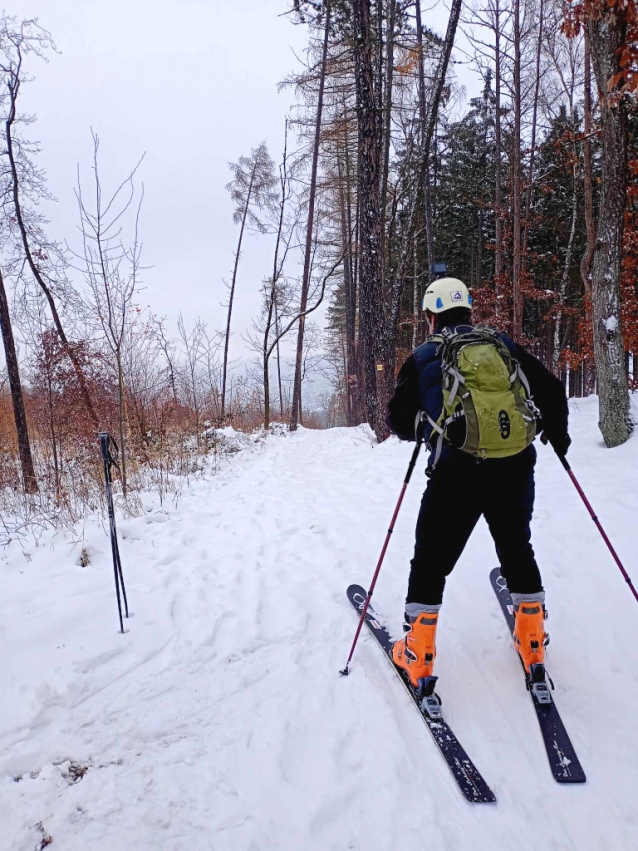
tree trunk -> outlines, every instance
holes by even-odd
[[[47,373],[47,397],[49,420],[49,424],[51,439],[54,467],[55,494],[56,504],[59,503],[61,494],[60,467],[57,445],[57,437],[55,427],[55,421],[52,384],[49,363],[46,367]]]
[[[576,227],[578,207],[578,198],[577,165],[573,166],[573,174],[572,213],[571,224],[562,276],[559,288],[559,306],[556,314],[554,328],[554,340],[552,356],[553,373],[558,374],[558,366],[561,350],[561,325],[564,303],[571,264]],[[572,128],[575,129],[576,119],[572,112]]]
[[[632,429],[627,381],[624,365],[624,348],[620,320],[620,282],[627,172],[627,116],[624,96],[618,94],[612,78],[621,72],[619,52],[626,39],[626,22],[624,12],[617,6],[613,9],[605,7],[600,16],[588,22],[593,67],[598,89],[602,130],[602,164],[597,236],[591,271],[594,345],[599,397],[599,426],[607,447],[613,447],[625,443]]]
[[[277,299],[276,298],[274,307],[275,311],[275,326],[277,338],[276,349],[277,374],[278,380],[279,405],[281,422],[283,422],[284,416],[284,406],[283,391],[281,367],[281,361],[279,337],[280,333],[280,322]]]
[[[513,257],[512,281],[513,293],[512,331],[513,339],[517,342],[521,341],[522,334],[524,303],[521,278],[521,171],[520,166],[521,144],[521,45],[520,22],[520,0],[514,0],[513,7],[513,38],[514,52],[513,75],[513,130],[511,163],[512,199]]]
[[[349,179],[348,173],[343,174],[340,152],[336,151],[339,176],[339,194],[341,237],[344,257],[344,290],[345,312],[345,365],[347,425],[351,426],[355,424],[354,417],[353,385],[356,374],[355,335],[356,313],[356,296],[354,292],[351,258],[352,254],[347,208],[348,202],[344,185]]]
[[[122,491],[125,499],[127,495],[127,479],[126,452],[124,428],[124,415],[125,407],[123,374],[121,360],[121,353],[117,350],[116,356],[118,375],[118,420],[119,430],[121,471],[122,485]]]
[[[265,431],[268,431],[270,424],[270,387],[269,376],[268,359],[264,351],[263,366],[263,378],[264,400],[264,427]]]
[[[386,226],[387,216],[387,195],[389,175],[389,165],[391,142],[392,97],[394,68],[394,39],[396,0],[389,0],[390,9],[387,26],[386,47],[385,96],[383,131],[383,167],[381,187],[381,205],[383,242],[384,246],[383,257],[383,268],[386,269],[387,261],[387,230]]]
[[[38,487],[32,457],[18,363],[10,317],[7,297],[2,274],[0,271],[0,324],[2,333],[8,376],[10,386],[17,437],[23,484],[25,492],[30,494],[38,491]]]
[[[345,194],[345,210],[348,235],[347,248],[344,258],[344,277],[347,273],[346,284],[346,328],[351,380],[350,391],[353,420],[352,425],[360,423],[364,418],[362,402],[362,392],[364,385],[361,360],[357,343],[357,335],[356,324],[357,320],[358,266],[358,251],[353,249],[353,240],[358,246],[358,196],[353,203],[352,166],[348,126],[346,122],[344,144]]]
[[[584,204],[585,221],[587,240],[585,252],[581,261],[581,275],[584,291],[587,297],[591,296],[591,287],[590,274],[596,239],[596,231],[593,210],[593,188],[591,138],[593,126],[592,117],[591,90],[591,55],[589,35],[585,28],[584,39],[584,129],[583,152]],[[591,306],[589,297],[586,305]]]
[[[429,106],[420,159],[417,168],[417,187],[425,186],[425,176],[429,171],[430,149],[437,121],[438,112],[463,0],[452,0],[445,39],[435,77],[432,97]],[[404,235],[393,281],[391,297],[391,318],[387,325],[385,347],[393,378],[397,330],[405,277],[412,262],[413,239],[415,231],[417,204],[415,199],[410,208],[407,223],[404,228]]]
[[[224,348],[224,352],[222,372],[222,383],[221,406],[220,418],[223,426],[223,421],[225,417],[228,357],[231,321],[238,267],[239,263],[244,232],[252,195],[252,190],[256,174],[257,166],[257,161],[255,160],[246,198],[246,202],[244,207],[233,267],[233,271],[229,296]]]
[[[427,164],[420,189],[422,191],[423,211],[425,226],[427,261],[427,282],[432,279],[432,265],[435,259],[434,254],[434,243],[429,158],[429,146],[428,144]],[[422,31],[421,8],[420,0],[416,0],[415,7],[416,33],[419,57],[418,78],[419,111],[422,135],[425,141],[427,134],[427,117],[425,83],[423,39]]]
[[[308,204],[308,213],[300,305],[300,314],[297,343],[290,422],[289,426],[291,431],[296,430],[301,414],[301,392],[303,349],[305,326],[305,314],[310,284],[310,272],[314,226],[315,201],[323,106],[330,27],[331,9],[330,0],[326,4],[324,37],[315,126],[315,135],[313,147]]]
[[[270,335],[274,320],[276,336],[278,332],[276,307],[277,299],[277,285],[280,273],[279,253],[283,231],[287,194],[288,179],[287,174],[287,142],[288,122],[286,118],[285,126],[283,158],[280,173],[280,183],[281,191],[280,206],[273,261],[273,269],[269,296],[267,317],[264,331],[263,346],[263,372],[264,394],[264,428],[268,431],[270,424],[270,395],[269,360],[273,350],[269,345]]]
[[[535,156],[537,125],[538,104],[541,74],[541,51],[544,32],[544,0],[539,0],[539,26],[536,54],[534,95],[531,131],[530,158],[526,191],[524,220],[523,225],[522,268],[524,269],[526,265],[530,224],[532,187],[534,175]]]
[[[504,298],[504,290],[502,277],[503,269],[502,263],[503,249],[502,194],[502,173],[501,169],[502,159],[501,120],[501,83],[500,12],[499,0],[495,0],[494,14],[495,42],[495,289],[497,297],[496,315],[499,316]]]
[[[355,74],[358,128],[360,228],[359,254],[360,336],[363,352],[365,379],[365,403],[367,420],[381,440],[386,434],[384,411],[383,374],[377,379],[377,372],[384,373],[386,366],[381,357],[383,350],[382,342],[386,334],[382,282],[381,255],[380,176],[381,157],[378,116],[375,107],[375,98],[370,20],[370,0],[352,0],[355,37]]]

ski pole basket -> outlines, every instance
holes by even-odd
[[[100,432],[98,436],[100,444],[105,480],[105,485],[113,562],[116,593],[120,627],[120,632],[124,633],[122,610],[122,599],[124,603],[125,618],[129,617],[128,606],[117,539],[117,535],[112,490],[112,467],[118,468],[119,448],[113,437],[107,432]]]

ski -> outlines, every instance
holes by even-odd
[[[558,783],[586,783],[586,777],[561,718],[548,685],[553,689],[553,684],[547,676],[543,665],[531,666],[536,669],[533,676],[525,674],[525,681],[535,709],[553,777]],[[506,620],[511,636],[515,623],[513,603],[504,578],[498,567],[490,572],[490,580]]]
[[[465,798],[472,803],[492,803],[497,800],[489,787],[442,716],[439,702],[433,692],[435,677],[429,678],[428,687],[422,695],[417,692],[392,661],[391,653],[393,642],[387,629],[379,620],[373,609],[369,605],[364,622],[384,652],[393,669],[405,687],[426,724]],[[351,585],[347,590],[347,596],[355,610],[360,614],[364,607],[367,594],[364,588],[358,585]]]

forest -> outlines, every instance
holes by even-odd
[[[51,197],[24,91],[56,60],[54,36],[36,20],[0,19],[0,191],[3,213],[0,229],[0,315],[5,357],[0,403],[0,507],[15,519],[4,524],[7,538],[26,525],[72,523],[103,504],[103,483],[96,433],[109,430],[119,444],[122,505],[135,514],[139,490],[152,487],[164,499],[217,454],[232,451],[234,433],[368,423],[380,441],[386,437],[385,410],[402,360],[427,336],[420,301],[440,262],[471,288],[476,319],[507,332],[560,377],[569,396],[599,395],[599,427],[607,447],[622,445],[631,433],[630,395],[638,380],[638,182],[638,16],[635,0],[451,0],[445,33],[431,28],[420,0],[282,0],[281,12],[306,35],[307,50],[281,86],[294,101],[282,129],[283,149],[269,151],[255,126],[255,145],[230,164],[228,190],[237,241],[229,249],[225,326],[213,329],[205,316],[189,325],[182,317],[160,317],[140,307],[144,197],[140,160],[113,186],[103,184],[100,136],[94,132],[90,179],[79,178],[75,190],[81,249],[53,240],[40,202]],[[239,366],[232,361],[233,308],[243,296],[242,259],[248,237],[268,241],[272,258],[261,279],[260,308],[245,339],[246,358]],[[481,82],[482,94],[467,101],[455,73],[456,64],[470,65]],[[307,391],[313,373],[329,386],[319,407]]]

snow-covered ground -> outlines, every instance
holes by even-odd
[[[195,481],[176,507],[162,509],[147,496],[145,516],[119,522],[122,557],[132,614],[126,635],[118,634],[108,539],[99,525],[86,527],[91,565],[78,566],[79,547],[59,539],[24,553],[12,544],[0,566],[1,715],[0,720],[0,847],[9,851],[32,851],[46,845],[66,851],[201,851],[246,851],[378,849],[594,851],[634,851],[638,840],[638,608],[566,475],[550,450],[539,446],[534,542],[546,584],[552,641],[547,662],[556,684],[555,697],[588,776],[585,786],[559,786],[551,778],[537,724],[487,573],[496,561],[486,527],[481,523],[450,580],[440,625],[437,666],[446,717],[496,794],[497,805],[470,805],[463,799],[427,731],[375,645],[364,634],[349,679],[340,678],[356,621],[344,594],[349,582],[369,582],[412,448],[395,440],[374,447],[365,429],[302,430],[238,453],[225,473]],[[571,464],[637,584],[638,436],[619,449],[604,450],[596,427],[596,400],[573,404]],[[399,630],[416,514],[424,479],[419,468],[414,477],[376,590],[376,608]]]

